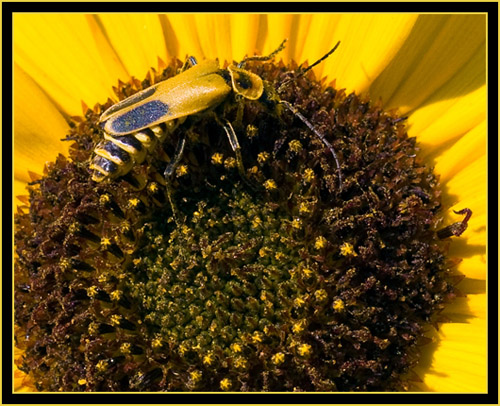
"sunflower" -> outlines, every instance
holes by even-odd
[[[18,206],[27,205],[26,184],[39,178],[46,161],[53,161],[59,154],[68,155],[68,143],[59,142],[69,131],[68,124],[73,118],[89,111],[87,107],[116,97],[111,88],[118,81],[127,82],[132,77],[143,78],[152,67],[163,66],[174,57],[193,55],[198,59],[240,60],[255,53],[268,56],[286,37],[289,43],[280,55],[284,61],[312,62],[320,58],[340,40],[341,46],[334,55],[314,68],[316,77],[336,82],[336,88],[367,95],[374,101],[381,101],[385,110],[397,111],[406,120],[409,137],[416,137],[421,155],[439,176],[443,207],[449,212],[443,226],[460,220],[453,212],[467,207],[473,211],[466,234],[451,243],[448,256],[464,277],[457,286],[461,294],[441,312],[439,322],[426,330],[427,344],[422,346],[419,362],[413,369],[414,377],[410,390],[438,392],[486,392],[486,85],[485,75],[486,19],[484,15],[348,14],[272,15],[120,14],[87,15],[69,14],[14,14],[14,192]],[[35,391],[33,382],[16,367],[14,391]],[[298,355],[306,357],[311,350],[309,344],[296,345]],[[357,255],[350,244],[346,243],[341,248],[344,255]],[[225,377],[219,382],[222,390],[231,388],[231,381]],[[234,361],[237,368],[244,368],[247,361],[241,356]],[[193,370],[190,379],[194,382],[202,378],[198,370]],[[281,363],[284,355],[277,352],[271,361]],[[214,354],[207,353],[202,361],[211,364]],[[305,321],[293,326],[294,331],[302,331]],[[345,304],[338,298],[334,304],[338,311]],[[15,359],[21,360],[22,351],[15,348]],[[263,338],[255,334],[251,339],[258,342]],[[254,226],[261,223],[256,215]],[[315,242],[321,249],[322,239]]]

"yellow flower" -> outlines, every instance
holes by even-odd
[[[126,81],[132,76],[142,79],[151,67],[157,67],[157,58],[164,60],[189,54],[199,59],[218,58],[222,61],[241,60],[245,54],[268,54],[285,38],[291,39],[278,59],[314,62],[341,40],[341,45],[334,55],[314,68],[317,77],[324,77],[350,92],[369,93],[372,100],[382,100],[385,109],[398,109],[407,119],[409,135],[416,137],[424,158],[439,173],[443,194],[443,205],[449,213],[447,224],[461,220],[451,212],[466,207],[473,211],[467,232],[457,241],[452,241],[449,256],[463,258],[457,269],[466,277],[457,287],[468,296],[458,298],[441,313],[452,322],[442,324],[438,331],[428,329],[434,345],[421,347],[423,354],[415,372],[423,381],[415,384],[414,390],[446,392],[486,392],[486,91],[485,68],[486,20],[485,15],[348,14],[272,15],[120,14],[19,14],[14,14],[14,191],[19,207],[27,204],[25,187],[43,168],[45,162],[54,160],[58,153],[66,154],[69,142],[59,142],[69,130],[65,117],[81,115],[81,103],[91,106],[115,97],[111,87],[119,80]],[[34,391],[33,382],[16,368],[14,387],[16,391]],[[231,389],[232,382],[226,378],[219,382],[222,390]],[[306,356],[310,350],[305,344],[298,350]],[[16,349],[16,360],[22,354]],[[98,369],[106,368],[103,361]],[[335,309],[343,307],[337,302]]]

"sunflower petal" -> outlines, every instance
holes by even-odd
[[[486,102],[487,98],[485,81],[484,48],[481,47],[465,67],[445,84],[442,88],[435,92],[425,103],[412,113],[409,119],[410,134],[418,136],[420,142],[433,147],[443,144],[465,133],[486,119]]]
[[[52,14],[48,13],[32,14],[15,13],[13,17],[14,39],[14,61],[41,86],[54,101],[70,115],[77,115],[81,113],[81,100],[85,100],[91,106],[98,100],[103,100],[112,95],[112,90],[109,84],[115,82],[120,70],[115,71],[105,64],[100,57],[99,51],[94,41],[92,32],[84,15],[76,14]]]
[[[167,15],[168,22],[176,36],[175,40],[179,45],[178,50],[179,54],[177,55],[180,59],[184,59],[187,56],[194,56],[197,58],[202,59],[206,58],[204,50],[201,45],[198,33],[198,29],[196,23],[195,16],[191,14],[181,14],[173,13]],[[167,42],[174,40],[168,37]]]
[[[278,46],[282,43],[284,39],[288,39],[287,43],[284,49],[276,56],[277,60],[283,59],[284,60],[290,60],[291,50],[289,44],[292,33],[292,26],[294,19],[294,15],[290,14],[270,14],[266,16],[267,18],[267,31],[266,40],[262,52],[263,55],[268,55],[277,49]]]
[[[477,61],[485,45],[486,31],[486,20],[484,15],[427,15],[420,16],[406,42],[388,66],[370,87],[372,96],[381,97],[388,108],[399,108],[404,113],[418,107],[450,81],[457,74],[462,74],[468,67],[477,69],[479,75],[484,74],[484,58],[482,64],[470,64],[471,60]]]
[[[167,54],[167,49],[164,38],[163,31],[159,15],[146,13],[124,14],[125,13],[113,14],[102,14],[95,17],[102,28],[105,35],[129,75],[142,79],[151,67],[155,65],[159,55],[165,61],[172,56]]]
[[[486,319],[475,317],[465,322],[455,323],[446,323],[440,326],[439,332],[434,334],[437,339],[437,349],[433,352],[430,367],[425,365],[427,360],[423,359],[422,364],[414,370],[423,380],[423,389],[427,391],[463,393],[485,393],[487,388],[486,383],[487,338],[486,333]],[[485,295],[474,295],[473,302],[480,301],[485,303]],[[473,303],[473,307],[481,307],[484,305]]]
[[[448,216],[447,222],[452,223],[458,220],[451,210],[457,211],[466,207],[472,210],[473,214],[469,221],[467,231],[458,239],[454,240],[450,247],[449,256],[463,258],[458,268],[460,272],[471,278],[486,279],[486,246],[487,238],[485,225],[487,212],[486,189],[486,156],[484,155],[469,164],[465,163],[464,168],[447,181],[444,185],[448,192],[443,197],[443,207],[451,207]]]
[[[14,176],[17,181],[27,182],[31,180],[28,174],[28,169],[39,173],[43,172],[43,163],[54,159],[59,152],[64,153],[68,151],[68,144],[60,141],[67,134],[68,126],[63,117],[52,102],[30,77],[16,64],[14,69]],[[16,190],[17,194],[25,194],[25,192],[20,193]]]
[[[260,15],[254,14],[233,14],[230,19],[231,33],[231,43],[232,51],[231,49],[232,59],[237,61],[241,61],[245,55],[252,55],[257,51],[257,47],[260,28],[262,18]]]
[[[485,120],[465,134],[456,143],[446,148],[442,154],[436,158],[436,163],[435,168],[436,172],[440,174],[442,182],[446,182],[451,179],[454,175],[462,170],[465,166],[486,154],[486,138],[487,130]]]
[[[323,67],[318,69],[318,73],[329,72],[330,79],[336,78],[339,88],[346,88],[348,92],[355,91],[359,93],[366,91],[374,78],[378,76],[389,63],[405,41],[414,26],[417,16],[413,14],[384,14],[378,15],[368,14],[348,14],[341,17],[335,25],[331,37],[326,37],[326,41],[331,48],[339,39],[341,43],[336,56],[325,61]],[[323,49],[323,54],[329,49]],[[317,57],[322,57],[321,53]]]
[[[345,38],[339,38],[335,31],[341,19],[346,15],[334,14],[313,14],[309,24],[309,28],[302,49],[296,49],[297,62],[302,63],[307,61],[310,65],[320,58],[334,46],[337,41],[343,41]],[[330,70],[326,70],[324,64],[319,64],[314,70],[317,77],[322,77],[323,71],[328,72],[328,77],[332,79],[336,78],[336,72]],[[338,54],[333,58],[336,62],[338,59]]]

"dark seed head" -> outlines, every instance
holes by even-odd
[[[85,119],[74,125],[68,137],[73,140],[69,159],[58,158],[38,182],[30,186],[30,212],[16,214],[15,315],[17,345],[25,351],[20,364],[42,391],[155,391],[381,391],[406,389],[410,370],[418,359],[419,343],[426,326],[435,321],[445,302],[454,296],[453,279],[449,274],[443,236],[458,235],[454,230],[434,231],[442,216],[437,179],[418,157],[415,140],[407,137],[403,119],[387,113],[364,98],[325,86],[313,78],[312,70],[295,79],[292,67],[248,60],[245,67],[263,77],[266,91],[259,102],[231,98],[215,110],[220,122],[230,121],[241,145],[246,181],[241,180],[233,151],[222,128],[210,116],[202,117],[188,130],[189,140],[180,164],[189,169],[185,175],[173,177],[168,194],[163,174],[181,135],[176,131],[124,177],[95,184],[86,169],[94,147],[101,141],[98,118],[109,105],[89,111]],[[291,112],[278,103],[279,97],[293,105],[336,151],[338,167],[325,143]],[[116,89],[123,98],[136,90],[137,83]],[[181,64],[176,62],[153,82],[171,76]],[[173,218],[171,200],[177,208],[178,218]],[[339,189],[339,168],[343,179]]]

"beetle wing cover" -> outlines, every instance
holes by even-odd
[[[217,60],[206,60],[177,75],[133,95],[112,106],[102,114],[100,120],[104,125],[104,130],[111,135],[123,135],[162,123],[201,112],[222,102],[231,90],[225,80],[218,74],[219,66]]]

